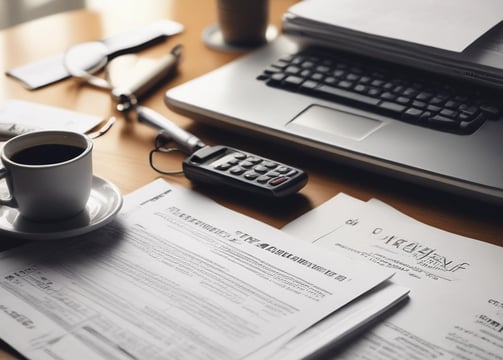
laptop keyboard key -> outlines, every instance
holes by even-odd
[[[479,114],[479,115],[469,120],[465,120],[460,122],[459,124],[459,128],[463,131],[469,133],[473,132],[473,130],[478,128],[481,124],[485,122],[485,117],[483,114]]]
[[[379,107],[387,112],[391,112],[393,113],[400,114],[405,111],[405,110],[407,107],[403,105],[394,102],[386,101],[382,101],[379,103]]]
[[[411,107],[412,108],[409,108],[403,113],[401,118],[405,121],[410,122],[418,122],[420,118],[423,113],[423,110]]]
[[[367,105],[376,105],[379,103],[379,99],[374,98],[369,96],[357,93],[334,87],[326,85],[321,85],[315,89],[315,93],[316,92],[325,96],[331,97],[341,100],[339,101],[352,102],[359,103]]]
[[[291,76],[287,76],[283,81],[284,85],[290,87],[297,87],[305,80],[301,77],[290,75]]]
[[[435,115],[428,120],[429,122],[430,123],[443,128],[449,128],[453,129],[458,127],[459,123],[457,120],[452,118],[440,115]]]
[[[497,107],[493,105],[490,105],[484,104],[480,106],[480,110],[492,117],[494,118],[500,115],[501,114],[501,110]]]

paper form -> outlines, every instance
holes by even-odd
[[[343,250],[355,259],[362,259],[397,271],[392,280],[411,289],[410,300],[403,308],[389,317],[382,323],[366,332],[338,353],[337,359],[372,359],[376,360],[413,359],[479,359],[490,360],[503,359],[503,289],[500,278],[503,271],[503,248],[450,233],[428,226],[406,216],[376,200],[366,203],[341,194],[287,225],[285,231],[326,249]]]
[[[461,52],[491,28],[503,20],[503,2],[499,0],[482,0],[478,1],[466,0],[445,0],[441,1],[433,0],[382,0],[378,1],[368,0],[309,0],[295,4],[289,9],[289,13],[305,19],[386,38],[395,39],[456,52]]]
[[[17,100],[11,99],[0,104],[0,133],[10,131],[14,133],[21,133],[34,130],[67,130],[85,133],[97,126],[103,119],[97,116],[91,115],[69,110],[36,103],[22,100]]]
[[[313,246],[257,221],[226,209],[207,199],[188,190],[158,180],[127,197],[122,213],[116,221],[93,233],[70,240],[40,242],[7,252],[0,257],[0,337],[30,359],[245,359],[264,358],[294,336],[325,316],[392,276],[393,271],[352,260],[348,256],[326,255]]]

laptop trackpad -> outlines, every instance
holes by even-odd
[[[316,132],[322,132],[318,135],[325,135],[330,134],[344,137],[356,140],[361,140],[381,126],[383,122],[376,119],[369,118],[362,115],[358,115],[335,109],[318,105],[311,105],[294,118],[287,126],[292,129],[296,128],[302,132],[313,130]]]

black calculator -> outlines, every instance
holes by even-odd
[[[303,170],[240,150],[226,146],[216,145],[214,146],[206,146],[196,151],[183,161],[183,169],[185,176],[192,181],[216,185],[229,186],[241,190],[270,197],[283,197],[299,191],[307,183],[308,177]]]

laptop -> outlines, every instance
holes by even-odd
[[[343,162],[354,166],[485,201],[503,204],[503,114],[491,107],[491,117],[467,126],[456,127],[464,121],[458,119],[454,129],[443,115],[453,109],[443,109],[425,119],[417,112],[404,107],[398,117],[392,103],[379,98],[380,103],[391,107],[378,112],[374,103],[363,106],[359,100],[352,100],[348,90],[331,84],[324,84],[325,96],[319,96],[311,89],[314,85],[306,80],[299,80],[295,67],[302,59],[313,60],[317,55],[300,55],[300,61],[294,54],[313,48],[309,41],[299,41],[295,38],[282,35],[261,48],[222,67],[167,91],[164,98],[166,104],[170,109],[211,125],[224,127],[291,145],[326,159]],[[414,81],[407,83],[409,88],[431,74],[410,69]],[[329,53],[338,51],[317,46],[314,50]],[[275,76],[277,68],[289,69],[286,74]],[[443,99],[444,103],[463,100],[459,94],[453,99]],[[336,54],[334,62],[351,54]],[[427,110],[415,105],[411,107],[427,114]],[[348,68],[359,61],[350,57]],[[290,81],[286,81],[288,71],[292,72]],[[496,90],[489,90],[490,95],[497,95]],[[457,117],[464,111],[456,108]],[[296,82],[309,85],[304,89]],[[437,98],[436,94],[430,94],[430,99]],[[391,70],[401,66],[390,65]],[[286,82],[286,88],[277,85]],[[369,100],[366,92],[363,102]],[[360,79],[366,74],[357,73]],[[464,89],[472,89],[470,83]],[[409,96],[399,94],[396,98]],[[443,77],[433,76],[437,80]]]

